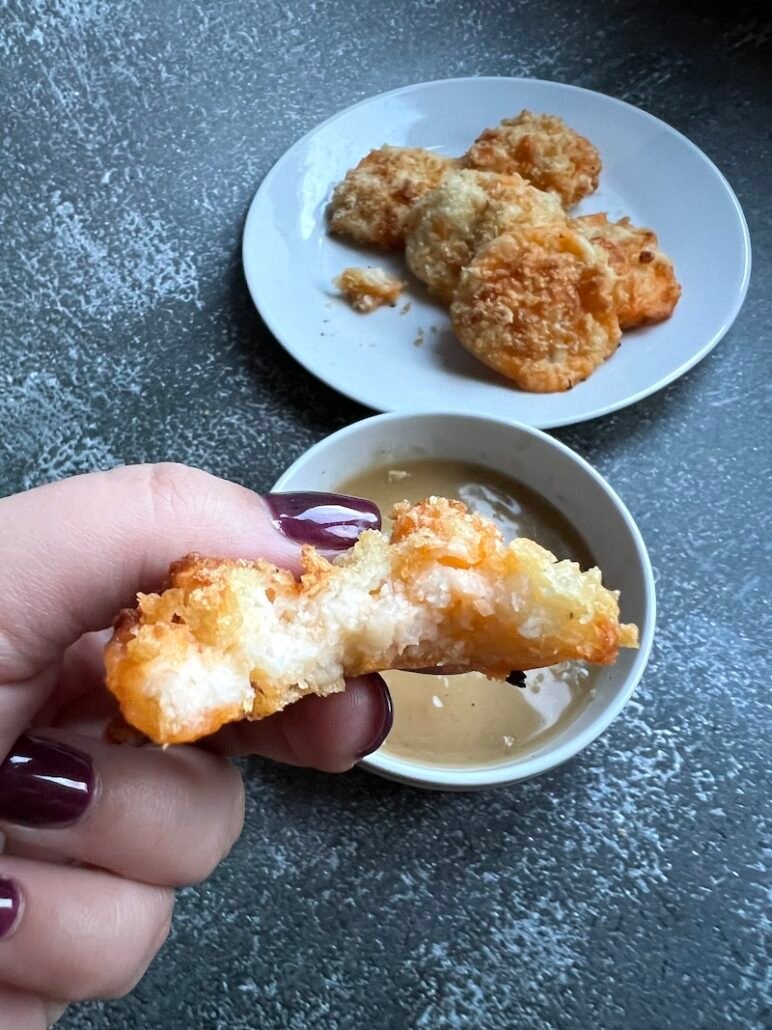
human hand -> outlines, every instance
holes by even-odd
[[[330,551],[348,547],[362,530],[379,525],[377,510],[366,501],[282,494],[266,498],[183,465],[135,466],[77,477],[0,501],[0,758],[0,831],[8,838],[0,865],[0,1025],[20,1030],[40,1030],[55,1019],[69,1000],[122,996],[138,981],[169,932],[174,886],[201,881],[229,851],[243,825],[243,788],[239,772],[222,756],[250,753],[329,771],[343,771],[379,745],[390,728],[391,706],[386,686],[378,675],[352,680],[346,692],[323,699],[311,696],[262,722],[233,724],[196,747],[136,748],[107,744],[101,734],[115,707],[102,682],[103,629],[121,607],[133,604],[136,592],[161,587],[170,562],[191,550],[226,557],[261,557],[296,570],[302,542]]]

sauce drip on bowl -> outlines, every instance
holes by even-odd
[[[394,700],[394,727],[382,748],[383,752],[415,762],[454,767],[499,764],[539,750],[574,720],[591,696],[598,671],[577,662],[526,672],[526,688],[473,673],[451,676],[434,676],[396,671],[384,674]],[[370,469],[337,485],[341,492],[374,500],[381,507],[388,530],[387,517],[394,503],[406,499],[415,502],[431,495],[458,498],[473,510],[494,519],[506,539],[527,535],[552,551],[560,558],[571,558],[586,568],[594,564],[586,545],[567,520],[548,502],[516,481],[493,470],[475,464],[434,459],[412,461]]]

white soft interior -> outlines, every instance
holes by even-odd
[[[194,728],[197,722],[205,728],[210,712],[237,704],[247,712],[251,708],[253,692],[248,680],[232,664],[225,662],[202,649],[191,650],[182,664],[171,665],[162,658],[156,659],[150,666],[147,683],[153,695],[161,699],[165,721],[172,730],[184,726]]]
[[[409,585],[391,572],[387,545],[372,547],[367,561],[346,564],[316,592],[286,599],[282,594],[273,601],[249,570],[236,570],[233,592],[241,605],[241,626],[233,645],[226,651],[191,644],[186,661],[171,668],[158,659],[145,687],[160,699],[170,726],[205,720],[211,711],[236,704],[249,712],[253,696],[250,679],[282,686],[295,698],[310,690],[342,689],[344,672],[377,658],[381,670],[399,666],[399,660],[440,641],[447,664],[462,663],[467,645],[455,638],[458,632],[463,637],[464,623],[479,615],[491,618],[504,641],[510,628],[529,638],[556,634],[565,616],[563,605],[570,601],[573,617],[584,623],[592,617],[577,566],[565,561],[547,567],[541,581],[544,603],[535,595],[529,577],[520,571],[497,579],[476,568],[460,568],[431,561],[410,577]],[[454,622],[450,626],[448,608],[453,601]]]

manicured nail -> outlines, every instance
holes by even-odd
[[[9,935],[15,927],[21,911],[22,899],[21,891],[16,883],[12,880],[4,877],[0,877],[0,939]]]
[[[0,819],[34,827],[54,827],[72,824],[84,814],[94,794],[96,779],[91,757],[57,741],[25,734],[17,740],[10,753],[0,767]]]
[[[376,751],[383,743],[391,730],[393,723],[393,705],[391,696],[387,684],[379,674],[372,674],[369,678],[372,682],[374,688],[379,694],[381,701],[381,713],[377,721],[377,730],[366,747],[356,756],[357,761]]]
[[[268,494],[265,499],[271,511],[275,525],[284,535],[297,542],[310,544],[326,549],[344,549],[350,547],[364,530],[381,528],[381,518],[377,506],[369,500],[329,493],[303,492]]]

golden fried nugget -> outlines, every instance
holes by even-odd
[[[496,127],[485,129],[466,154],[463,163],[471,168],[502,173],[518,173],[539,189],[556,193],[565,207],[573,205],[597,188],[601,165],[600,155],[592,143],[569,127],[560,117],[552,115],[535,115],[524,109],[517,117],[503,120]]]
[[[361,313],[368,313],[386,304],[394,306],[406,283],[390,275],[381,268],[372,268],[348,267],[333,282],[355,310]]]
[[[514,381],[520,389],[536,392],[564,391],[583,380],[617,348],[621,334],[615,306],[616,277],[603,251],[570,227],[548,226],[520,229],[497,238],[481,250],[462,274],[451,309],[454,332],[465,347],[480,360]]]
[[[479,247],[506,231],[524,224],[536,225],[565,220],[565,215],[557,196],[538,190],[519,175],[508,175],[470,170],[449,173],[440,184],[417,201],[407,219],[406,248],[407,264],[413,273],[429,287],[430,291],[448,304],[452,301],[462,268],[469,264]]]
[[[362,244],[371,244],[384,248],[394,248],[403,245],[405,220],[412,204],[421,196],[439,183],[446,172],[458,163],[453,159],[419,148],[405,148],[385,145],[363,158],[355,168],[350,170],[334,190],[329,210],[329,228],[333,233],[345,235]]]
[[[623,330],[661,321],[670,317],[681,295],[681,287],[676,278],[672,262],[658,247],[658,238],[651,229],[635,227],[627,217],[611,223],[605,212],[576,218],[574,224],[577,229],[607,252],[610,264],[619,277],[618,298],[618,317]]]
[[[491,677],[576,659],[602,664],[614,663],[620,647],[637,647],[637,627],[619,623],[618,594],[603,587],[599,569],[582,572],[575,562],[561,561],[533,541],[518,539],[506,545],[492,521],[468,512],[461,502],[431,498],[412,507],[407,501],[395,506],[392,539],[377,531],[365,532],[351,550],[329,562],[311,547],[304,549],[302,579],[263,561],[238,561],[191,556],[172,566],[170,587],[161,594],[139,595],[137,609],[122,613],[106,652],[107,685],[116,697],[126,720],[159,744],[194,741],[233,720],[263,718],[308,694],[326,695],[344,689],[346,677],[395,668],[416,669],[445,664],[484,671]]]

